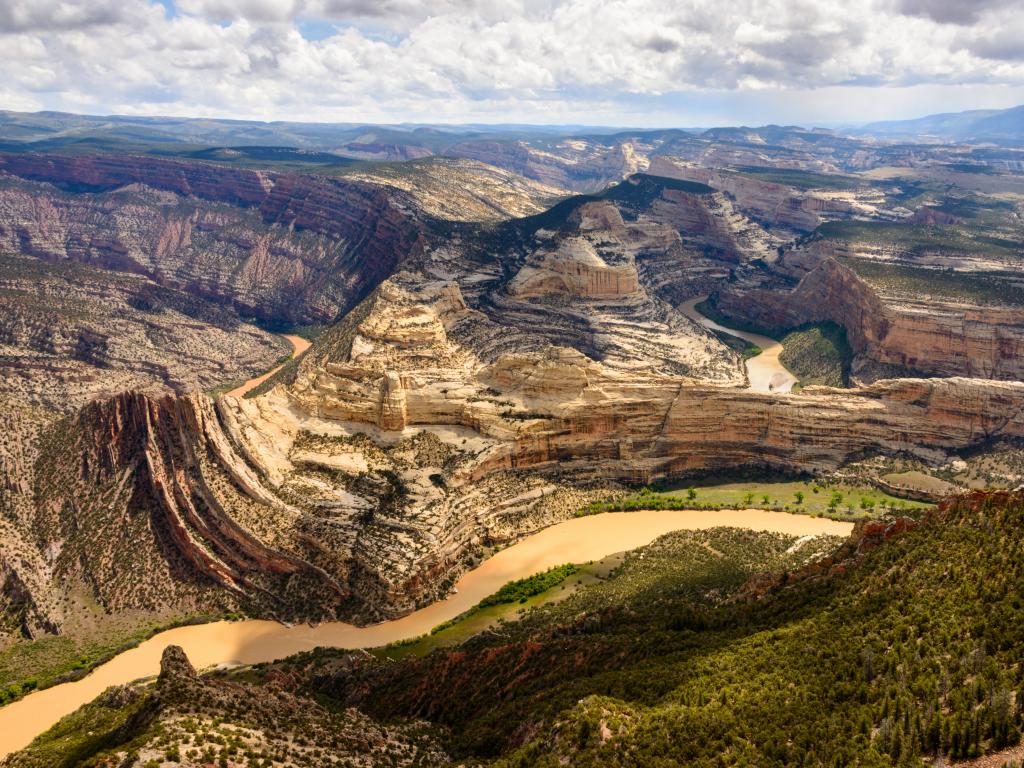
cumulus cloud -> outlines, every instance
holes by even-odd
[[[152,9],[138,5],[124,4],[116,0],[91,0],[87,2],[72,2],[68,0],[0,0],[0,31],[7,33],[34,31],[43,32],[87,28],[102,25],[112,25],[130,19],[140,10],[144,13]]]
[[[171,13],[145,0],[0,0],[1,107],[24,105],[106,112],[198,114],[279,119],[367,120],[565,119],[586,122],[651,105],[668,110],[722,93],[755,104],[750,94],[811,92],[844,87],[902,88],[976,83],[1024,92],[1023,13],[1005,0],[982,0],[966,11],[951,0],[735,0],[727,5],[714,0],[176,0]],[[302,36],[312,20],[327,32],[312,39]]]

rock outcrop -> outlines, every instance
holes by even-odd
[[[486,361],[460,342],[494,321],[468,308],[452,285],[426,285],[412,279],[387,282],[298,362],[292,384],[250,401],[192,395],[158,398],[128,394],[83,410],[64,449],[45,456],[36,479],[33,527],[42,550],[57,552],[52,565],[55,579],[81,578],[96,585],[98,600],[110,609],[217,604],[290,619],[375,619],[399,615],[442,595],[458,574],[483,553],[483,545],[513,539],[611,493],[621,483],[645,483],[695,472],[753,468],[824,473],[863,455],[898,454],[941,463],[948,453],[1000,437],[1024,438],[1024,384],[963,378],[890,380],[847,391],[810,386],[798,395],[766,395],[645,369],[608,366],[568,347],[500,354]],[[90,530],[89,542],[75,532]]]
[[[24,154],[0,156],[0,249],[51,260],[67,259],[109,269],[143,274],[159,284],[233,305],[248,314],[279,320],[328,322],[358,301],[405,260],[421,250],[423,233],[418,222],[380,185],[300,174],[284,174],[129,156],[55,156]]]
[[[648,162],[645,151],[637,152],[635,144],[629,141],[606,143],[575,139],[565,139],[552,149],[531,146],[527,141],[511,142],[476,140],[457,143],[444,150],[446,155],[475,160],[502,168],[549,186],[576,191],[591,191],[598,190],[629,175],[646,169]]]
[[[570,238],[560,241],[555,248],[537,253],[532,261],[523,267],[508,286],[509,293],[518,297],[536,297],[548,295],[564,295],[570,297],[590,299],[625,297],[639,292],[638,274],[634,263],[611,266],[601,257],[587,240],[580,238]]]
[[[250,377],[271,367],[287,351],[287,345],[278,337],[240,319],[235,311],[173,289],[165,288],[142,276],[103,270],[72,263],[55,263],[27,257],[0,257],[0,392],[61,413],[72,413],[94,398],[106,398],[126,389],[154,392],[168,388],[179,391],[206,390]]]
[[[507,170],[470,159],[433,157],[429,160],[394,164],[377,164],[349,169],[344,174],[345,178],[397,190],[413,200],[418,211],[439,220],[461,222],[494,222],[541,213],[557,200],[567,194],[566,190],[534,181]]]
[[[749,213],[760,220],[805,232],[814,230],[822,221],[822,214],[848,214],[856,212],[858,208],[849,201],[808,193],[803,193],[779,183],[769,182],[716,168],[707,167],[667,157],[657,157],[652,161],[650,172],[668,177],[701,182],[729,195],[740,209]]]
[[[1005,380],[1024,379],[1024,310],[1018,308],[970,306],[932,300],[886,301],[851,269],[828,257],[807,259],[798,253],[787,254],[787,261],[800,263],[795,273],[803,276],[791,291],[757,289],[744,291],[726,290],[716,296],[716,306],[727,315],[767,330],[781,330],[827,320],[843,325],[854,351],[863,358],[885,366],[943,376],[966,376]]]

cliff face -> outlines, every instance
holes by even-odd
[[[820,473],[869,454],[909,454],[930,463],[995,437],[1024,438],[1024,384],[967,378],[890,380],[851,390],[808,388],[798,395],[747,392],[739,356],[676,310],[673,303],[710,285],[739,285],[752,258],[775,252],[776,239],[741,213],[722,193],[648,177],[627,181],[610,194],[572,201],[552,214],[487,230],[488,240],[468,245],[458,237],[415,253],[419,236],[385,194],[312,178],[253,174],[212,208],[194,193],[210,182],[164,171],[169,191],[134,185],[107,192],[68,195],[47,186],[36,221],[47,224],[26,241],[66,243],[76,215],[93,215],[93,228],[125,219],[143,194],[145,215],[184,226],[110,230],[177,233],[155,252],[170,265],[196,267],[209,292],[240,290],[239,275],[255,275],[247,290],[279,298],[271,253],[220,273],[194,243],[200,231],[243,238],[256,230],[282,250],[296,236],[306,261],[320,242],[337,278],[300,282],[320,301],[357,294],[384,265],[407,259],[316,342],[268,394],[250,400],[127,393],[88,407],[51,436],[19,498],[31,500],[19,519],[43,576],[11,583],[10,595],[38,594],[47,626],[61,626],[60,602],[50,599],[67,582],[85,583],[107,610],[234,607],[281,618],[374,620],[398,615],[444,595],[453,578],[484,554],[486,545],[513,540],[620,489],[623,482],[644,483],[689,472],[751,466]],[[722,293],[727,311],[744,305],[756,323],[771,327],[827,319],[842,323],[862,355],[926,354],[931,348],[902,321],[862,282],[835,262],[789,253],[776,268],[794,290]],[[138,245],[131,249],[91,246],[79,252],[151,269],[166,264]],[[28,182],[16,180],[2,190],[13,201]],[[102,176],[81,170],[80,182],[97,185]],[[374,262],[346,272],[354,254]]]
[[[731,196],[739,208],[749,212],[760,220],[802,231],[811,231],[822,222],[821,213],[826,212],[844,214],[852,213],[854,209],[849,202],[803,193],[781,184],[761,180],[718,169],[692,164],[666,157],[658,157],[653,159],[649,172],[669,177],[695,181],[707,184]]]
[[[0,249],[53,260],[68,259],[107,268],[144,274],[158,283],[221,301],[262,317],[307,322],[333,320],[422,247],[422,229],[381,187],[361,182],[124,156],[67,157],[26,154],[0,157]]]
[[[646,152],[637,151],[633,143],[628,141],[609,145],[577,139],[567,139],[547,150],[530,146],[527,142],[469,141],[456,144],[445,150],[445,154],[454,157],[468,158],[506,169],[549,186],[578,191],[596,191],[629,175],[646,169],[649,163]]]
[[[346,421],[366,422],[391,429],[447,422],[471,428],[497,441],[470,472],[476,477],[496,469],[547,467],[577,477],[599,477],[642,482],[688,471],[761,464],[777,469],[819,471],[833,468],[856,456],[871,453],[911,453],[928,460],[999,434],[1014,436],[1020,433],[1024,385],[964,379],[930,380],[893,380],[850,391],[813,387],[800,396],[775,396],[604,366],[573,350],[555,348],[544,352],[505,354],[484,365],[454,342],[459,326],[481,322],[470,313],[450,320],[429,338],[396,331],[392,339],[365,347],[357,335],[349,350],[320,370],[310,361],[302,368],[290,394],[303,410]],[[381,402],[394,402],[400,391],[402,419],[385,427]],[[477,387],[477,394],[466,394],[466,386]],[[383,293],[377,304],[389,302]],[[388,311],[379,305],[373,313]]]
[[[248,605],[275,616],[288,595],[292,600],[283,615],[309,615],[309,608],[331,592],[335,602],[347,593],[337,581],[287,546],[295,532],[294,509],[260,492],[260,482],[234,452],[218,424],[212,401],[200,395],[153,397],[129,393],[87,406],[67,428],[65,444],[43,455],[36,479],[37,505],[32,526],[40,547],[51,552],[53,579],[91,583],[96,598],[109,612],[137,608],[154,612],[170,606],[183,611]]]
[[[966,376],[1006,380],[1024,379],[1024,310],[1015,308],[975,307],[932,301],[888,303],[850,269],[825,256],[802,265],[800,271],[809,268],[792,291],[722,291],[715,302],[725,314],[763,328],[781,330],[812,322],[830,320],[843,326],[856,353],[871,361],[935,375]]]

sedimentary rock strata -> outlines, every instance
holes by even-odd
[[[231,310],[157,284],[141,276],[96,269],[75,264],[43,262],[31,257],[0,257],[0,392],[59,412],[72,413],[93,398],[105,398],[127,389],[153,391],[169,388],[181,391],[204,390],[247,378],[272,366],[288,349],[281,339],[242,320]]]
[[[343,174],[347,178],[399,190],[413,199],[419,211],[439,219],[449,221],[495,222],[540,213],[569,192],[559,187],[543,184],[497,167],[473,160],[457,158],[434,158],[422,162],[379,165],[349,170]]]
[[[600,194],[570,198],[539,214],[514,221],[453,223],[447,237],[425,225],[422,184],[382,191],[367,182],[231,170],[218,176],[159,163],[144,183],[112,161],[71,163],[74,194],[51,186],[59,172],[37,158],[10,164],[0,203],[28,221],[26,243],[51,259],[88,259],[178,282],[247,307],[291,307],[295,317],[318,318],[352,307],[274,379],[269,393],[251,399],[128,392],[85,407],[72,418],[40,432],[50,443],[27,472],[24,459],[4,459],[19,471],[16,535],[32,567],[4,567],[7,615],[21,615],[29,633],[62,626],[64,608],[51,596],[67,584],[85,585],[107,611],[238,609],[280,618],[373,620],[401,614],[444,595],[454,578],[488,551],[633,484],[697,472],[752,467],[823,473],[862,456],[899,454],[930,462],[996,437],[1024,438],[1024,384],[987,380],[1012,376],[1021,353],[988,328],[949,333],[914,324],[837,262],[798,248],[777,259],[782,238],[754,221],[730,196],[703,184],[639,174]],[[680,301],[717,289],[719,309],[770,328],[828,319],[844,325],[859,356],[877,363],[987,378],[893,379],[847,391],[810,387],[798,395],[749,393],[740,355],[677,310]]]
[[[2,155],[0,167],[0,250],[54,260],[67,259],[115,270],[140,273],[163,285],[229,303],[252,315],[303,322],[330,321],[361,298],[421,246],[422,230],[414,218],[404,213],[383,188],[361,182],[142,158],[99,156]]]
[[[811,193],[803,193],[781,184],[760,180],[739,174],[664,157],[657,157],[651,164],[650,172],[668,177],[703,182],[731,196],[742,210],[748,211],[760,220],[802,231],[811,231],[822,222],[822,215],[828,213],[848,214],[857,212],[857,208],[849,202]]]
[[[849,268],[828,257],[821,258],[792,253],[785,259],[800,280],[791,291],[768,290],[722,291],[715,300],[719,308],[728,315],[766,329],[784,329],[829,319],[843,326],[856,353],[868,361],[931,375],[966,376],[1006,380],[1024,379],[1024,310],[1011,307],[982,307],[919,299],[883,300],[876,291]]]
[[[288,618],[377,618],[399,614],[442,595],[455,576],[482,554],[484,545],[519,536],[610,493],[622,482],[645,483],[690,472],[755,466],[790,471],[827,471],[864,454],[904,454],[941,462],[948,452],[998,437],[1024,437],[1024,384],[971,379],[893,380],[850,391],[810,387],[799,395],[766,395],[655,371],[608,366],[568,347],[506,354],[482,360],[451,331],[462,325],[491,325],[493,320],[468,308],[453,285],[426,285],[417,293],[388,281],[332,334],[319,341],[297,367],[292,384],[251,400],[126,395],[84,410],[72,430],[75,439],[41,465],[33,524],[43,550],[63,542],[53,566],[57,578],[87,578],[109,609],[209,601]],[[73,532],[87,527],[100,538],[87,546]],[[128,574],[146,573],[146,584],[128,589]],[[71,472],[73,483],[56,483]]]

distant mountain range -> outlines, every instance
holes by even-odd
[[[1024,105],[1000,110],[973,110],[961,112],[935,114],[909,120],[874,122],[861,127],[856,132],[879,136],[894,137],[932,138],[945,141],[989,141],[997,143],[1024,143]]]
[[[285,122],[276,120],[271,122],[209,118],[126,116],[121,115],[99,116],[54,112],[26,113],[0,110],[0,142],[21,145],[34,144],[34,149],[47,150],[78,144],[86,148],[114,144],[189,144],[199,146],[267,146],[290,147],[306,150],[331,151],[349,144],[393,144],[419,147],[430,153],[439,153],[452,144],[473,139],[484,139],[501,141],[583,134],[600,136],[619,132],[621,128],[568,125],[491,125],[481,124],[449,125]]]
[[[799,134],[811,141],[832,140],[843,135],[934,142],[988,142],[1011,146],[1024,146],[1024,105],[1005,109],[935,114],[913,119],[874,122],[837,131],[784,126],[695,128],[643,130],[579,125],[468,124],[453,125],[338,123],[270,122],[208,118],[79,115],[59,112],[26,113],[0,110],[0,150],[71,151],[124,151],[128,144],[145,151],[184,146],[201,147],[290,147],[300,151],[329,152],[364,158],[368,152],[380,159],[409,159],[418,156],[448,153],[453,146],[469,142],[543,142],[568,137],[584,137],[606,144],[626,136],[633,137],[675,135],[699,136],[715,141],[740,141],[744,143],[756,132],[762,140],[772,143]]]

